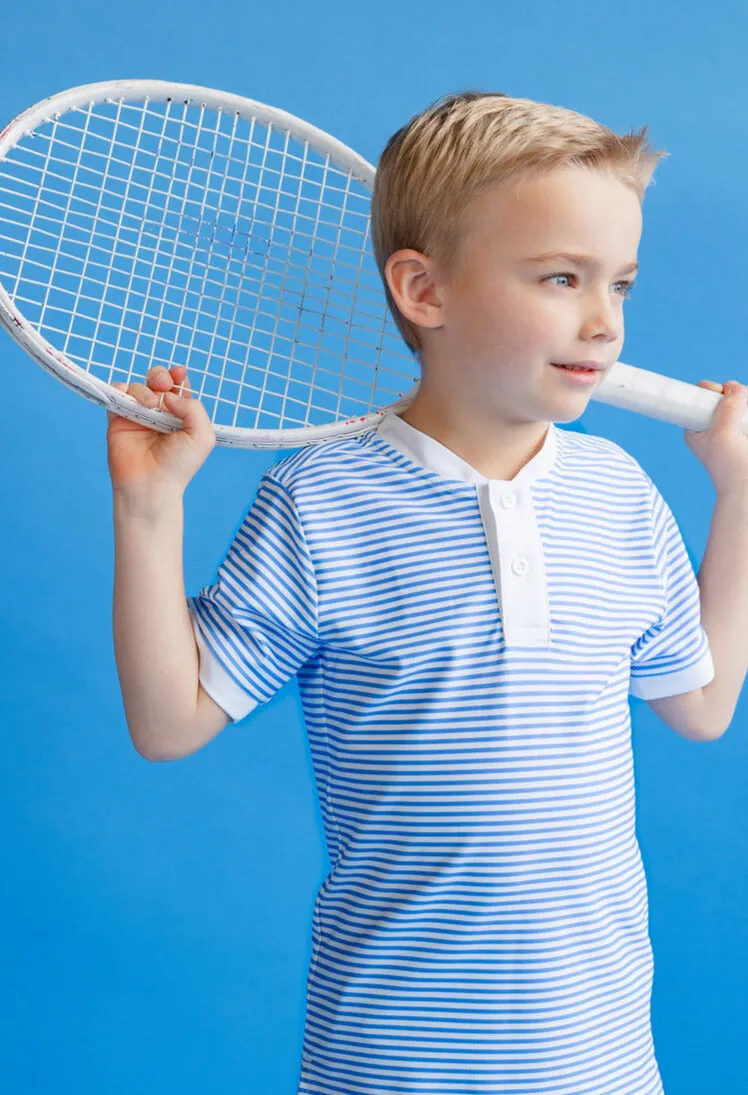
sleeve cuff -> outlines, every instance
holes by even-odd
[[[705,686],[714,679],[715,673],[711,651],[708,649],[699,661],[690,667],[671,673],[642,676],[631,676],[630,681],[629,694],[645,700],[657,699],[679,694]]]
[[[242,689],[227,672],[208,646],[203,637],[195,614],[188,602],[193,629],[199,653],[199,680],[207,694],[229,715],[233,722],[238,722],[259,706],[259,702]]]

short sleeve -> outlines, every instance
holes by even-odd
[[[715,676],[708,638],[701,624],[700,591],[695,573],[678,526],[670,509],[657,488],[650,480],[652,495],[651,525],[656,566],[664,587],[665,607],[658,621],[640,636],[631,648],[630,693],[645,700],[661,698],[693,690],[708,684]]]
[[[241,524],[218,571],[216,584],[205,586],[198,595],[187,600],[200,657],[199,679],[206,692],[236,722],[274,695],[316,651],[318,644],[316,578],[301,520],[291,496],[269,471],[261,480],[255,500]]]

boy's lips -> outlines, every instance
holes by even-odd
[[[605,364],[594,361],[577,361],[579,362],[556,363],[550,363],[559,366],[577,366],[601,371],[606,368]]]

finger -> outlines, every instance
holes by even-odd
[[[149,370],[146,377],[146,384],[151,388],[160,391],[165,391],[170,390],[174,382],[172,375],[168,368],[162,365],[158,365]]]
[[[158,392],[161,396],[168,391],[175,391],[181,395],[189,396],[191,392],[189,381],[187,377],[187,370],[185,366],[175,366],[169,369],[164,366],[154,366],[147,374],[147,384],[153,390]],[[158,402],[159,409],[163,409],[163,399]]]
[[[186,367],[182,366],[176,366],[169,370],[161,370],[156,377],[154,372],[154,380],[160,380],[159,391],[160,398],[158,405],[160,410],[164,410],[164,397],[167,393],[171,393],[188,398],[192,395]]]
[[[744,415],[748,390],[745,386],[733,381],[728,381],[723,385],[724,390],[722,397],[715,408],[712,423],[714,428],[731,432],[736,429],[742,429],[742,419]]]
[[[186,367],[184,369],[184,373],[182,377],[180,377],[180,381],[178,385],[180,394],[190,398],[192,394],[191,386]]]
[[[207,442],[211,448],[216,442],[215,431],[205,408],[199,399],[195,399],[188,396],[180,396],[175,391],[164,394],[164,410],[182,419],[184,431],[193,438],[202,444]]]
[[[736,381],[729,381],[724,386],[724,394],[733,399],[741,400],[745,398],[748,393],[748,388]]]
[[[190,385],[187,373],[187,368],[184,366],[174,366],[168,371],[171,378],[172,390],[177,392],[180,395],[186,395],[190,390]]]
[[[157,406],[159,401],[159,394],[141,382],[133,382],[130,386],[127,392],[139,402],[146,406],[153,407]]]
[[[172,385],[175,387],[179,387],[186,375],[187,371],[186,367],[180,365],[171,367],[168,371],[172,381]]]

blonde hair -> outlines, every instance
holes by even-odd
[[[434,258],[449,270],[459,250],[460,230],[469,203],[491,185],[564,166],[584,166],[612,172],[619,180],[633,189],[641,202],[659,160],[670,153],[652,149],[645,141],[647,127],[622,135],[571,109],[495,92],[466,91],[442,97],[413,118],[390,137],[377,166],[371,209],[371,228],[374,253],[392,315],[408,347],[417,355],[421,347],[417,329],[398,309],[385,278],[385,266],[390,254],[407,247]]]

